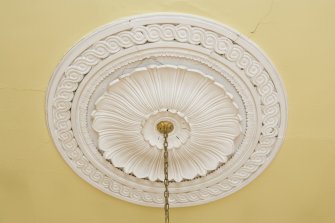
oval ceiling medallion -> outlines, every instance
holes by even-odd
[[[283,85],[277,72],[267,57],[250,41],[228,27],[209,20],[189,15],[164,13],[131,17],[100,28],[83,39],[69,51],[58,66],[50,81],[47,99],[48,125],[53,139],[60,153],[75,172],[95,187],[115,197],[141,205],[162,207],[164,203],[164,169],[163,146],[164,138],[156,127],[159,122],[166,121],[172,123],[174,127],[168,138],[170,206],[175,207],[196,205],[206,203],[226,196],[240,189],[260,174],[271,161],[280,147],[283,140],[287,121],[287,103]]]

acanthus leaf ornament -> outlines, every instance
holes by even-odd
[[[123,76],[109,84],[107,91],[97,100],[93,114],[93,129],[99,134],[98,146],[103,152],[103,156],[117,167],[121,168],[126,172],[140,178],[147,178],[152,181],[158,180],[163,181],[163,164],[162,147],[164,139],[161,134],[156,130],[156,126],[160,121],[165,120],[172,122],[175,127],[173,132],[169,134],[170,156],[169,169],[169,180],[179,182],[192,179],[198,176],[204,176],[210,171],[214,170],[221,164],[227,162],[228,158],[235,152],[235,140],[241,133],[240,119],[237,106],[233,101],[231,95],[227,94],[221,85],[197,71],[174,66],[151,66],[153,67],[136,69],[129,74]]]

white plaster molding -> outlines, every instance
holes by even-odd
[[[93,113],[93,129],[99,134],[98,148],[102,150],[104,158],[111,161],[114,166],[121,168],[127,173],[131,173],[140,178],[147,178],[153,181],[164,181],[163,166],[163,137],[156,129],[156,125],[163,120],[170,120],[174,125],[174,129],[169,136],[168,141],[170,146],[169,161],[169,180],[180,182],[185,179],[189,180],[199,176],[204,176],[210,171],[215,170],[221,163],[226,163],[228,159],[235,151],[235,140],[241,133],[240,119],[237,106],[232,100],[232,96],[225,91],[222,85],[198,71],[169,65],[139,68],[116,79],[110,83],[105,93],[96,101]]]
[[[56,146],[66,161],[79,176],[99,189],[118,198],[142,205],[153,206],[163,206],[163,184],[158,180],[162,179],[160,171],[145,171],[145,165],[139,168],[124,161],[131,159],[134,146],[127,147],[127,153],[108,155],[115,147],[115,137],[120,137],[120,132],[114,134],[117,127],[114,119],[110,126],[114,127],[103,141],[102,133],[110,128],[106,125],[117,105],[129,100],[107,101],[107,97],[124,92],[121,87],[127,79],[145,80],[149,69],[164,70],[173,73],[169,77],[175,77],[180,64],[184,71],[208,81],[211,90],[207,93],[214,92],[224,98],[213,111],[213,117],[210,112],[200,113],[209,118],[204,120],[209,128],[203,126],[202,139],[206,134],[212,142],[218,139],[220,143],[213,144],[215,158],[208,158],[208,150],[202,154],[205,159],[201,159],[199,148],[193,145],[193,149],[187,152],[191,155],[179,160],[194,160],[188,166],[170,171],[172,180],[170,202],[172,207],[188,206],[206,203],[223,197],[236,191],[248,183],[261,173],[274,157],[283,140],[287,121],[287,107],[285,93],[279,75],[267,58],[257,47],[244,37],[227,27],[209,20],[189,15],[162,13],[134,17],[110,24],[99,29],[78,43],[64,58],[57,68],[50,82],[47,100],[47,112],[49,129]],[[186,106],[184,110],[175,108],[168,112],[165,105],[146,110],[131,128],[123,133],[137,137],[141,140],[140,148],[150,151],[143,159],[148,161],[148,154],[160,157],[159,140],[155,141],[151,136],[155,134],[149,123],[153,123],[161,117],[168,117],[178,122],[184,119],[186,128],[183,140],[178,141],[171,136],[171,153],[185,151],[186,145],[196,141],[193,115],[201,108],[187,110],[186,103],[180,103]],[[223,103],[230,108],[231,128],[222,129],[223,121],[212,122],[217,116],[224,117]],[[230,133],[228,137],[221,137],[217,132]],[[165,78],[164,74],[156,71],[156,77]],[[171,156],[171,163],[179,161]],[[142,102],[132,107],[143,106]],[[154,163],[159,167],[159,158]],[[172,83],[166,80],[158,83]],[[229,144],[220,147],[223,142]],[[204,162],[195,162],[196,158]],[[103,115],[106,110],[109,115]],[[124,107],[120,111],[125,112]]]

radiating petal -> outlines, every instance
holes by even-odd
[[[164,180],[163,167],[163,153],[162,149],[163,137],[156,129],[156,122],[162,119],[170,120],[175,123],[175,131],[168,137],[169,148],[169,179],[179,182],[185,179],[192,179],[198,176],[203,176],[228,160],[234,154],[236,147],[235,141],[242,131],[237,107],[232,98],[231,94],[227,93],[223,86],[208,76],[198,71],[176,66],[152,66],[139,68],[128,74],[123,75],[109,85],[107,91],[97,100],[95,109],[92,114],[92,127],[98,134],[98,146],[106,159],[110,160],[117,167],[122,168],[124,172],[131,173],[140,178],[147,178],[152,181]]]

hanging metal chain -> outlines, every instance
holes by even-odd
[[[169,183],[168,176],[168,140],[167,142],[168,137],[168,133],[165,132],[163,135],[164,135],[164,184],[165,188],[164,195],[165,202],[164,203],[165,219],[165,223],[169,223],[169,194],[168,187]]]
[[[174,128],[173,124],[169,121],[161,121],[156,126],[158,131],[162,134],[163,134],[164,140],[163,146],[164,148],[164,155],[163,153],[164,159],[164,185],[165,189],[164,194],[164,203],[165,219],[165,223],[169,223],[169,192],[168,188],[169,184],[168,173],[168,134],[172,132]]]
[[[158,123],[156,127],[159,132],[164,135],[164,145],[163,143],[164,151],[164,185],[165,189],[164,194],[164,207],[165,219],[165,223],[169,223],[170,219],[170,215],[169,210],[170,212],[169,205],[169,158],[168,147],[169,145],[167,140],[168,140],[169,133],[173,131],[174,127],[172,123],[173,122],[166,121],[162,121]]]

